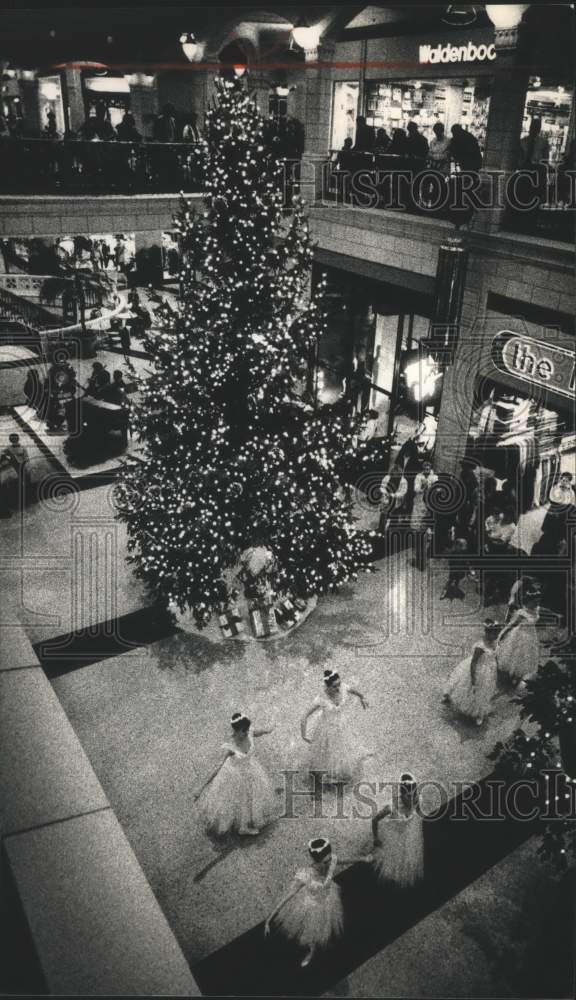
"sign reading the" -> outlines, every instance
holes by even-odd
[[[492,61],[496,59],[496,51],[494,43],[477,45],[470,41],[464,45],[440,44],[435,45],[425,44],[419,46],[419,62],[423,64],[454,63],[482,61]]]
[[[576,354],[567,349],[506,330],[503,330],[493,340],[492,357],[495,365],[500,370],[530,384],[540,386],[561,395],[574,398],[576,371]]]

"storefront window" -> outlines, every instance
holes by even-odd
[[[375,438],[389,438],[391,461],[399,454],[409,441],[416,441],[420,452],[430,455],[434,446],[442,382],[441,376],[433,362],[434,371],[429,370],[427,353],[421,350],[421,341],[429,335],[429,305],[426,297],[332,268],[327,268],[328,329],[319,346],[316,388],[319,404],[330,404],[346,399],[350,414],[371,414],[375,425]]]
[[[563,473],[569,473],[573,484],[576,480],[576,431],[573,407],[544,402],[533,392],[513,390],[496,382],[483,380],[476,385],[476,401],[468,438],[467,455],[479,482],[492,484],[495,503],[499,496],[513,507],[517,526],[514,543],[528,554],[540,540],[552,493]]]
[[[65,124],[60,76],[50,76],[39,78],[38,85],[40,120],[42,127],[46,129],[50,128],[52,119],[57,132],[61,135],[65,134]]]
[[[335,150],[341,149],[346,138],[350,138],[354,142],[356,118],[358,113],[359,82],[337,81],[334,85],[333,114],[331,144],[331,148]]]
[[[115,128],[121,123],[125,113],[130,109],[130,88],[126,79],[122,76],[110,77],[84,77],[84,94],[87,113],[87,117],[95,113],[97,108],[103,106],[106,110],[106,117],[110,124]]]
[[[438,121],[443,124],[448,135],[453,124],[460,124],[476,137],[482,149],[484,149],[490,97],[490,82],[483,78],[478,80],[457,79],[430,81],[368,81],[366,92],[366,115],[368,125],[378,129],[383,127],[391,138],[396,129],[405,129],[409,121],[417,122],[420,132],[430,141],[434,138],[433,127]]]
[[[528,138],[532,119],[539,119],[541,127],[539,143],[543,149],[542,159],[554,166],[561,162],[574,138],[575,130],[573,94],[562,85],[552,85],[538,76],[532,76],[527,93],[522,126],[522,138]]]

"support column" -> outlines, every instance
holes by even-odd
[[[199,129],[204,130],[204,116],[209,109],[213,108],[216,102],[217,92],[215,81],[219,74],[217,67],[219,60],[219,53],[208,53],[203,57],[202,62],[208,66],[214,68],[208,68],[198,71],[198,85],[195,89],[195,95],[198,95],[198,105],[196,109],[198,116]]]
[[[322,179],[322,165],[327,162],[330,144],[330,127],[332,103],[333,73],[331,66],[335,50],[335,43],[326,43],[305,52],[305,140],[302,170],[302,196],[311,202],[321,193]]]
[[[85,109],[82,90],[81,72],[76,69],[65,69],[62,75],[65,120],[67,129],[77,132],[85,120]]]
[[[510,30],[496,29],[495,44],[497,53],[486,133],[486,145],[483,170],[493,176],[500,175],[500,184],[494,183],[494,190],[502,189],[504,178],[518,168],[519,143],[529,78],[528,59],[525,52],[525,37],[524,25]],[[497,232],[501,227],[505,211],[504,207],[494,207],[479,213],[478,224],[484,231]]]
[[[444,368],[443,387],[435,452],[435,467],[437,472],[456,474],[465,448],[470,415],[462,406],[460,359],[465,358],[467,352],[463,345],[463,306],[468,258],[468,249],[460,237],[445,240],[439,251],[435,286],[434,309],[429,338],[422,345],[423,351],[430,350]]]
[[[131,112],[134,116],[137,128],[144,137],[152,134],[153,120],[159,113],[159,98],[157,82],[153,80],[149,82],[135,82],[130,84],[130,94]]]
[[[163,283],[162,252],[162,232],[155,230],[149,231],[135,231],[135,250],[137,277],[139,283],[143,285],[151,284],[155,287],[161,287]]]
[[[48,123],[45,121],[41,121],[40,115],[39,92],[39,83],[37,79],[21,79],[19,83],[22,100],[24,120],[24,124],[26,129],[30,135],[34,135],[41,134],[43,127]]]

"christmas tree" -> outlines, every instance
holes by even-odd
[[[557,660],[551,659],[541,664],[535,677],[526,681],[525,690],[516,700],[520,706],[520,716],[536,726],[529,734],[519,727],[505,743],[498,742],[488,758],[496,762],[497,771],[510,776],[528,779],[540,789],[542,833],[538,854],[543,861],[549,862],[560,871],[564,871],[576,858],[576,638],[572,635],[566,642]]]
[[[154,361],[133,420],[141,446],[140,460],[127,460],[118,484],[119,516],[127,522],[129,551],[136,571],[160,603],[190,610],[201,627],[223,603],[223,573],[236,565],[240,555],[250,545],[266,546],[274,556],[276,591],[300,598],[335,590],[368,564],[372,549],[369,539],[355,530],[336,472],[353,448],[344,418],[327,418],[302,392],[310,360],[326,323],[320,295],[308,297],[312,247],[302,200],[294,197],[289,212],[284,208],[283,167],[266,141],[265,123],[239,82],[219,81],[217,105],[207,113],[204,209],[196,215],[185,200],[176,222],[182,254],[181,289],[178,306],[160,309],[161,330],[149,334],[146,346]]]

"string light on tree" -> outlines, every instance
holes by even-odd
[[[336,590],[369,565],[372,544],[354,528],[348,505],[340,497],[337,469],[352,451],[351,437],[342,419],[326,420],[303,402],[301,388],[312,349],[324,330],[325,318],[321,297],[308,302],[305,295],[312,263],[312,248],[302,200],[294,198],[287,226],[284,208],[283,169],[266,143],[265,124],[239,80],[219,81],[217,106],[208,112],[206,126],[205,209],[196,215],[185,201],[175,222],[182,253],[180,307],[161,309],[161,331],[148,334],[147,346],[154,364],[134,417],[142,449],[142,461],[127,460],[118,486],[122,517],[127,523],[130,556],[136,571],[159,602],[191,610],[199,627],[206,624],[222,600],[222,573],[236,563],[241,552],[257,541],[274,553],[277,589],[304,597]]]

